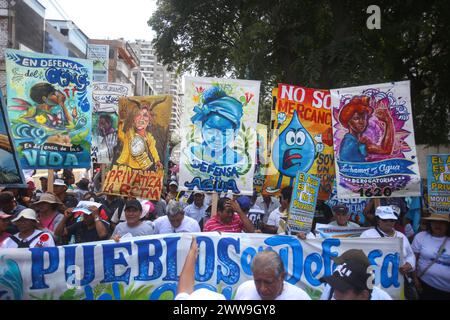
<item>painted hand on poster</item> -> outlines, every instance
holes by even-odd
[[[118,139],[122,142],[123,146],[121,153],[117,161],[118,165],[125,165],[133,169],[154,171],[163,169],[156,147],[156,140],[150,132],[151,125],[154,117],[153,110],[154,108],[164,102],[166,98],[157,100],[150,104],[144,104],[136,100],[128,98],[129,104],[119,104],[119,122]]]
[[[277,184],[275,188],[270,187],[266,188],[266,192],[271,193],[277,193],[281,188],[281,184],[284,176],[290,177],[290,184],[291,186],[298,171],[307,172],[312,167],[314,160],[323,149],[323,145],[320,137],[316,137],[317,144],[316,145],[311,135],[304,127],[300,121],[296,110],[294,113],[290,123],[281,133],[275,141],[272,153],[272,158],[276,168],[279,172],[279,176]]]

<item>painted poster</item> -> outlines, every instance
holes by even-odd
[[[311,230],[319,191],[319,187],[321,182],[320,178],[303,172],[298,172],[294,183],[292,197],[289,209],[288,225],[291,232],[302,232],[307,233]]]
[[[336,158],[337,192],[339,198],[366,198],[397,197],[420,196],[420,176],[417,160],[412,117],[409,80],[382,84],[331,90],[331,97],[333,109],[333,119],[334,147]]]
[[[427,156],[427,176],[428,196],[429,206],[431,210],[437,213],[450,213],[450,154],[435,154]]]
[[[333,190],[330,196],[330,200],[324,202],[331,208],[338,205],[344,205],[348,210],[350,217],[350,221],[363,225],[365,222],[365,217],[363,212],[369,200],[370,199],[364,198],[359,198],[339,199],[337,193],[336,183],[334,180],[333,186]]]
[[[271,153],[271,160],[263,189],[263,194],[277,196],[282,188],[293,184],[294,179],[299,171],[315,175],[321,179],[319,194],[319,199],[327,200],[331,191],[335,173],[334,164],[334,156],[332,143],[331,112],[331,103],[329,91],[306,88],[283,84],[279,84],[276,102],[276,115],[274,125]]]
[[[337,226],[325,224],[321,224],[317,223],[315,230],[318,237],[323,238],[355,238],[359,237],[363,232],[372,228],[373,227],[347,227]]]
[[[233,298],[239,285],[248,280],[253,280],[251,268],[252,259],[259,250],[269,249],[279,253],[285,267],[286,275],[285,281],[302,288],[313,299],[319,299],[324,289],[324,284],[319,281],[321,277],[331,275],[336,266],[331,259],[350,249],[361,249],[368,257],[374,272],[374,284],[384,290],[395,300],[402,299],[403,276],[399,272],[398,267],[402,258],[401,239],[395,238],[360,239],[319,239],[302,241],[293,236],[235,233],[213,233],[155,235],[123,239],[117,243],[112,240],[49,248],[15,249],[1,249],[0,254],[0,300],[156,300],[173,300],[176,294],[179,277],[191,244],[192,235],[196,235],[199,251],[195,271],[195,289],[204,288],[222,293],[229,301]]]
[[[180,186],[180,190],[192,190],[196,188],[200,190],[249,195],[253,194],[253,181],[256,151],[256,126],[258,110],[260,85],[260,81],[237,80],[210,78],[199,78],[185,77],[185,102],[181,122],[181,129]]]
[[[42,169],[89,168],[91,164],[90,152],[91,142],[92,85],[92,61],[86,60],[6,49],[7,88],[7,103],[13,140],[19,154],[22,169]]]
[[[111,164],[114,150],[113,150],[117,143],[118,115],[118,107],[119,97],[126,97],[132,95],[132,89],[131,84],[108,83],[100,82],[98,83],[94,83],[92,87],[93,97],[92,133],[92,147],[91,154],[93,163]]]
[[[256,131],[257,135],[256,154],[256,158],[255,171],[253,181],[253,186],[257,193],[261,193],[265,178],[268,161],[267,152],[268,154],[267,145],[267,125],[259,124],[258,122]]]
[[[109,60],[109,45],[89,44],[87,46],[87,59],[92,60],[93,62],[93,82],[108,82]]]
[[[14,145],[11,139],[11,134],[9,128],[9,122],[7,114],[5,102],[0,90],[0,187],[25,187],[26,185],[24,176],[19,164]]]
[[[172,105],[172,97],[164,94],[159,96],[135,97],[119,97],[119,104],[118,143],[114,150],[112,165],[107,173],[103,187],[103,193],[152,200],[159,200],[161,195],[164,172],[163,164],[165,160],[168,141],[168,131]]]

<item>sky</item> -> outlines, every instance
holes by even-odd
[[[46,19],[72,20],[90,39],[114,39],[123,38],[126,40],[133,41],[137,39],[148,40],[152,40],[155,34],[147,24],[147,22],[156,9],[156,0],[39,0],[42,5],[46,8]],[[60,10],[57,9],[59,4]]]

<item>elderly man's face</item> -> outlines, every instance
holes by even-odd
[[[278,295],[280,295],[283,289],[284,273],[277,276],[275,270],[266,269],[264,270],[254,270],[253,273],[254,281],[257,291],[260,296],[262,300],[275,300]]]
[[[173,216],[168,216],[168,218],[171,224],[174,229],[178,228],[181,224],[184,218],[184,214],[183,213],[179,213]]]
[[[195,195],[194,196],[194,202],[195,206],[200,207],[202,207],[204,202],[204,195],[202,194],[197,194]]]

